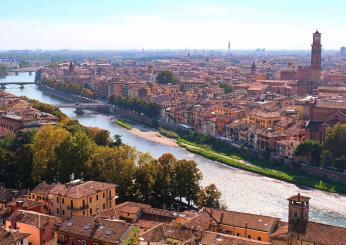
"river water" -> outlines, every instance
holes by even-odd
[[[278,217],[287,220],[288,214],[288,203],[287,198],[298,193],[311,197],[310,206],[310,220],[323,223],[346,227],[346,195],[333,194],[313,189],[297,187],[296,185],[287,183],[258,175],[224,165],[197,155],[192,154],[184,149],[179,147],[175,147],[159,144],[134,135],[114,123],[114,117],[96,112],[88,111],[82,115],[76,115],[73,111],[74,109],[69,108],[61,110],[66,114],[72,118],[77,119],[83,125],[103,128],[109,130],[112,135],[117,134],[122,135],[123,142],[135,147],[138,151],[145,152],[150,152],[153,156],[157,157],[164,153],[168,152],[173,154],[179,159],[185,158],[195,160],[204,177],[202,182],[203,186],[214,182],[222,193],[222,198],[228,209],[236,211],[253,213]],[[36,99],[46,103],[57,104],[63,101],[43,92],[35,85],[26,85],[24,89],[20,89],[18,85],[7,85],[5,91],[19,96],[25,95],[30,98]],[[19,75],[8,76],[2,79],[0,77],[0,82],[13,82],[17,81],[24,82],[34,80],[34,74],[20,73]]]

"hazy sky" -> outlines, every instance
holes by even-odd
[[[346,0],[188,0],[0,0],[0,50],[13,49],[140,49],[226,49],[229,38],[233,49],[252,49],[256,48],[279,49],[309,49],[312,41],[311,34],[318,28],[322,35],[322,41],[325,49],[338,49],[342,46],[346,46]]]

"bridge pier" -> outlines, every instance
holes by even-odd
[[[2,84],[1,87],[1,89],[6,89],[6,86]]]
[[[24,85],[20,85],[20,89],[24,89]]]
[[[81,115],[85,113],[84,112],[82,108],[81,107],[77,107],[75,111],[74,111],[77,115]]]
[[[29,75],[31,76],[32,75],[32,71],[29,71]]]
[[[15,73],[16,77],[19,73],[17,70]]]

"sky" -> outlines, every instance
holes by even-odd
[[[322,34],[322,41],[324,49],[338,49],[342,46],[346,46],[346,0],[188,0],[0,0],[0,50],[22,49],[144,49],[226,49],[230,39],[232,49],[253,49],[257,48],[276,49],[309,49],[312,41],[312,33],[318,29]]]

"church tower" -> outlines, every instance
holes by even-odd
[[[317,30],[314,34],[313,32],[313,41],[311,53],[311,69],[312,81],[320,81],[321,75],[321,54],[322,50],[321,39],[321,32],[320,34]]]
[[[257,68],[255,63],[254,60],[251,66],[251,74],[254,75],[256,74]]]
[[[299,192],[298,195],[293,196],[288,199],[289,203],[289,209],[288,222],[289,232],[292,233],[296,233],[300,234],[305,232],[309,219],[309,202],[310,198],[305,196],[301,196]]]

